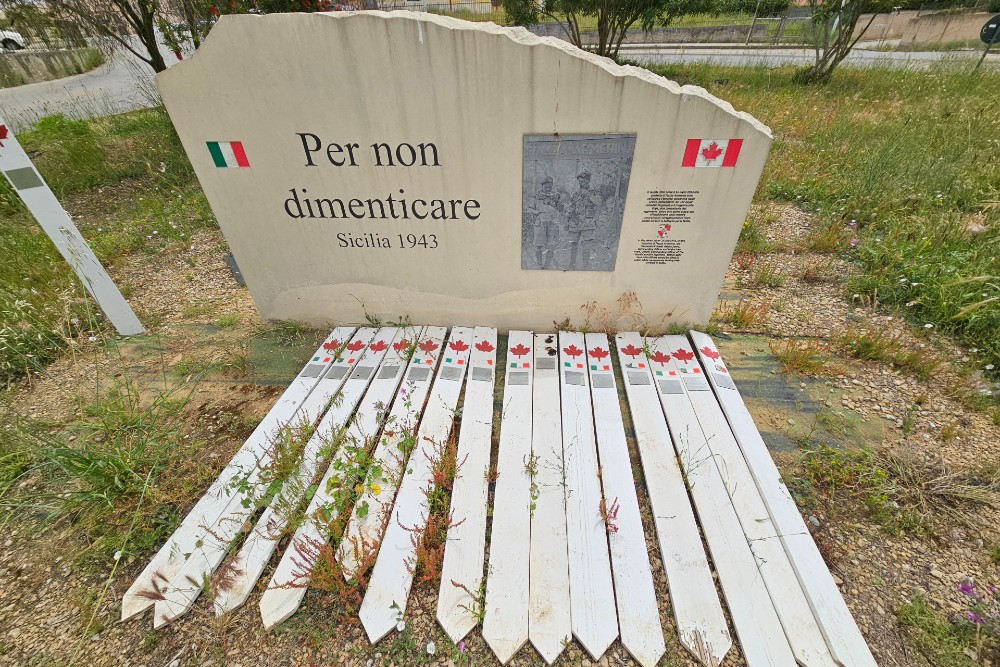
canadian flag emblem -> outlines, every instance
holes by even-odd
[[[743,139],[688,139],[681,167],[735,167],[743,143]]]

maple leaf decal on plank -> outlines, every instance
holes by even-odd
[[[707,345],[699,350],[707,357],[711,358],[713,361],[719,359],[720,354]]]
[[[701,150],[703,158],[707,161],[713,161],[719,157],[724,153],[724,149],[720,148],[714,140],[710,145]]]
[[[461,340],[457,340],[450,343],[449,346],[451,349],[457,352],[463,352],[469,349],[469,346]]]
[[[518,344],[510,349],[510,353],[518,357],[519,358],[524,355],[529,353],[530,349],[522,344]]]
[[[588,352],[591,357],[593,357],[599,361],[604,358],[609,356],[609,351],[599,347],[593,349]]]
[[[475,344],[476,349],[482,352],[491,352],[496,348],[488,341],[484,340]]]
[[[403,353],[407,349],[408,349],[410,344],[408,340],[404,339],[393,344],[393,349],[399,354]]]
[[[674,358],[686,364],[694,358],[694,353],[682,348],[672,353]]]
[[[421,342],[418,346],[418,348],[425,353],[429,354],[438,348],[440,346],[434,341],[430,339]]]
[[[583,351],[578,348],[574,345],[571,345],[563,349],[563,352],[572,358],[575,358],[583,354]]]
[[[630,344],[621,349],[621,352],[625,355],[634,358],[641,354],[642,350],[641,348],[638,348],[631,344]]]
[[[387,349],[388,345],[385,341],[380,340],[369,345],[369,350],[376,352],[381,352]]]
[[[671,358],[669,354],[666,354],[660,351],[658,351],[649,357],[651,361],[661,364],[665,364]]]
[[[352,352],[356,352],[366,346],[362,340],[357,340],[348,344],[346,348]]]
[[[330,341],[323,344],[322,347],[325,351],[332,352],[336,350],[340,347],[340,341],[335,339]]]
[[[0,147],[4,147],[2,141],[8,138],[8,129],[6,125],[0,124]]]

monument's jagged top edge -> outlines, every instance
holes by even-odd
[[[616,77],[633,77],[654,85],[668,89],[671,93],[699,97],[744,121],[767,137],[773,138],[770,128],[747,112],[736,110],[730,103],[715,96],[700,86],[682,85],[643,68],[630,65],[620,65],[608,58],[580,49],[566,41],[553,37],[538,36],[522,27],[504,27],[491,22],[471,22],[447,16],[406,10],[380,11],[319,12],[315,14],[286,14],[281,16],[293,17],[297,20],[354,20],[358,18],[375,18],[429,23],[458,30],[505,36],[515,42],[529,46],[540,46],[558,49],[571,56],[583,59],[601,68]],[[237,23],[267,20],[266,16],[248,14],[225,16],[213,30],[200,49],[210,49],[213,42],[210,36],[219,30],[236,30]],[[198,55],[197,51],[189,61],[180,63],[156,76],[169,78],[171,71],[186,69],[187,62],[196,63]]]

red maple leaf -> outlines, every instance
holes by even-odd
[[[652,361],[661,364],[665,364],[670,359],[670,355],[665,353],[658,351],[649,357]]]
[[[393,344],[393,348],[396,352],[401,354],[403,352],[409,347],[409,340],[403,339]]]
[[[694,353],[681,348],[673,352],[673,357],[678,360],[686,364],[694,358]]]
[[[385,341],[380,340],[376,342],[369,344],[369,350],[376,352],[381,352],[387,349],[388,345]]]
[[[573,358],[574,358],[583,354],[583,351],[579,349],[574,345],[571,345],[563,349],[564,353]]]
[[[625,347],[620,349],[622,353],[633,358],[637,357],[642,351],[642,349],[638,348],[631,344],[630,344]]]
[[[2,140],[7,139],[8,135],[8,129],[6,125],[0,124],[0,147],[4,146],[3,145]]]
[[[488,341],[484,340],[475,344],[476,349],[482,352],[491,352],[495,349],[493,345]]]
[[[461,340],[458,340],[453,342],[449,343],[449,347],[453,350],[457,352],[463,352],[469,349],[469,346]]]
[[[348,344],[345,348],[352,352],[356,352],[364,347],[366,345],[362,341],[357,340]]]
[[[725,151],[725,149],[719,148],[718,144],[714,140],[710,145],[701,151],[703,158],[707,161],[713,161],[722,155]]]
[[[593,357],[599,361],[605,357],[609,356],[609,351],[599,347],[589,350],[589,355]]]
[[[518,344],[510,349],[510,353],[518,357],[519,358],[524,355],[529,353],[531,350],[527,347],[522,344]]]
[[[700,350],[705,356],[710,358],[716,360],[720,357],[719,353],[706,345],[706,346],[700,349]]]
[[[340,347],[340,341],[335,339],[325,343],[322,346],[323,349],[329,352],[332,352],[336,350]]]
[[[418,348],[425,353],[430,354],[440,346],[434,341],[429,339],[422,342],[418,345]]]

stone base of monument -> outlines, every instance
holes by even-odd
[[[434,468],[450,438],[460,467],[453,484],[437,608],[438,623],[456,644],[479,624],[485,640],[503,664],[528,642],[551,664],[574,637],[596,661],[617,638],[641,666],[656,665],[666,650],[657,601],[668,596],[680,641],[702,665],[720,665],[737,640],[748,665],[875,665],[871,654],[757,430],[714,342],[705,334],[643,338],[637,333],[606,334],[509,332],[505,351],[492,327],[335,328],[123,598],[123,619],[153,607],[156,627],[187,613],[210,580],[215,608],[220,616],[244,604],[280,543],[284,549],[259,604],[263,625],[273,627],[297,612],[321,558],[324,571],[367,580],[359,618],[371,641],[376,643],[405,621],[417,554],[428,521],[429,489],[434,488]],[[634,470],[642,470],[668,586],[655,587],[640,514]],[[299,467],[277,489],[267,473],[295,426],[312,426]],[[630,459],[622,409],[632,423],[640,460]],[[494,450],[497,464],[493,497],[489,499],[490,463]],[[366,471],[351,466],[361,452],[370,463]],[[493,438],[495,400],[500,404],[498,439]],[[727,608],[737,637],[731,638],[723,607]]]

